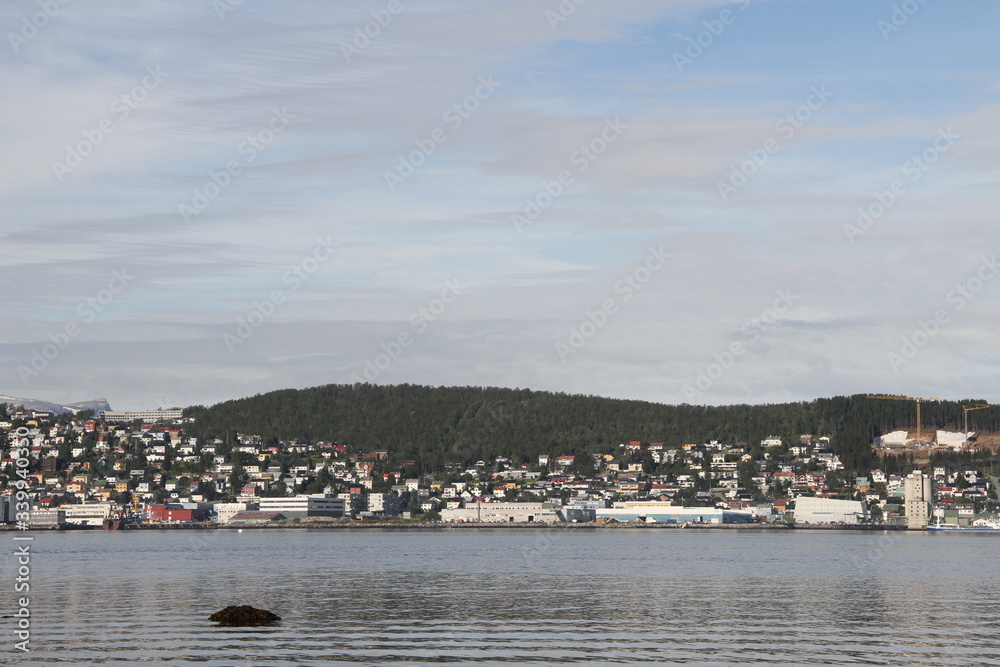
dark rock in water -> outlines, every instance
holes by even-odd
[[[219,623],[224,626],[256,626],[265,625],[282,620],[279,616],[269,611],[258,609],[248,605],[228,606],[224,609],[211,615],[208,620]]]

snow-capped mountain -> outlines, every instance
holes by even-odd
[[[111,410],[110,406],[107,400],[102,398],[68,404],[59,404],[37,399],[11,397],[6,395],[0,395],[0,403],[6,403],[16,407],[23,405],[27,409],[42,411],[49,411],[55,414],[60,414],[68,412],[76,412],[81,410],[92,409],[95,413],[101,410]]]

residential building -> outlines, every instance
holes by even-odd
[[[106,421],[115,422],[131,422],[138,419],[144,422],[150,422],[178,420],[183,418],[183,410],[178,409],[174,410],[153,410],[131,411],[99,411],[98,416]]]

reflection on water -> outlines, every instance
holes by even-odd
[[[533,531],[470,529],[426,532],[372,530],[215,532],[193,539],[182,531],[38,534],[32,548],[32,654],[0,658],[2,664],[47,665],[107,664],[252,665],[584,663],[623,664],[681,662],[710,665],[749,664],[1000,665],[1000,587],[996,575],[997,536],[788,531],[657,530]],[[273,628],[216,628],[206,617],[229,604],[249,604],[277,612],[284,620]]]

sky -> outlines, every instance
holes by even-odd
[[[66,403],[105,396],[116,410],[209,404],[278,389],[357,382],[516,387],[678,404],[772,403],[860,393],[1000,401],[1000,274],[996,217],[1000,204],[1000,3],[996,0],[677,0],[278,1],[269,0],[11,0],[0,5],[0,313],[0,393]]]

